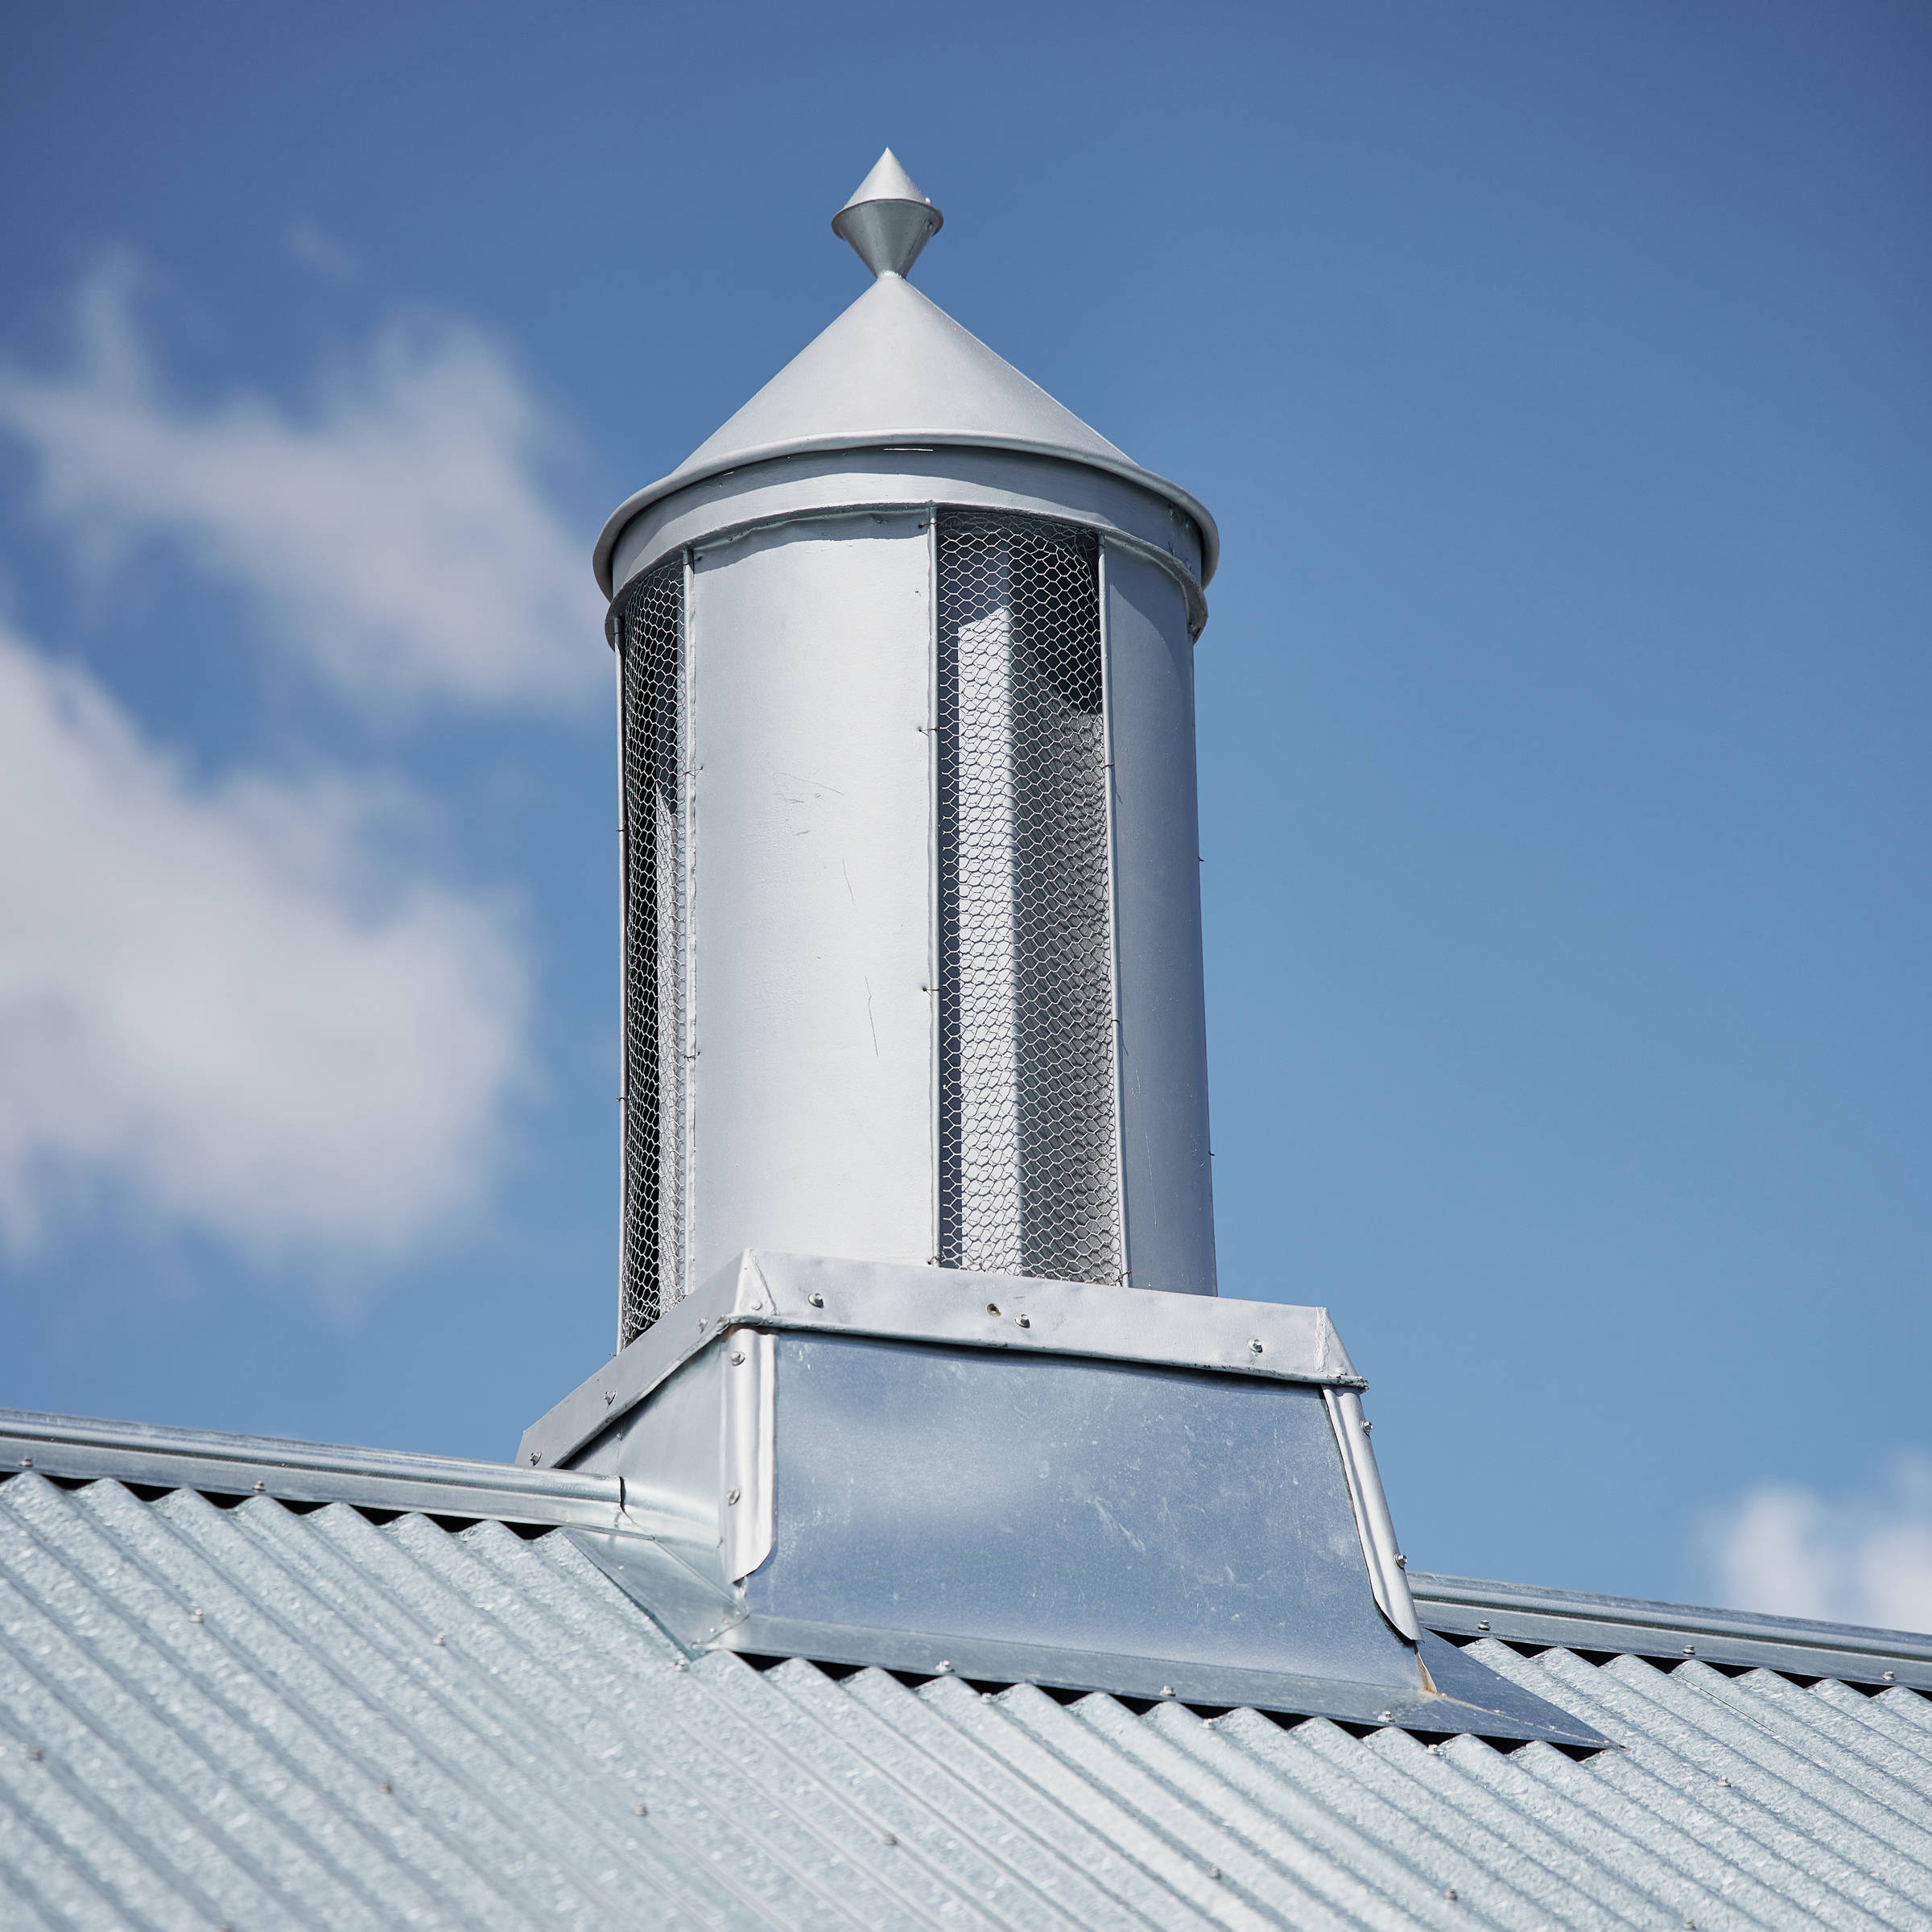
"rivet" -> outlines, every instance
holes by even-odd
[[[1480,1632],[1488,1632],[1492,1627],[1488,1620],[1478,1620],[1476,1628]]]
[[[734,1351],[732,1354],[730,1359],[733,1365],[742,1365],[747,1359],[743,1351]]]
[[[824,1306],[824,1298],[821,1293],[814,1292],[807,1296],[808,1304],[814,1308],[823,1309]]]
[[[444,1633],[440,1632],[434,1634],[431,1641],[434,1647],[446,1647],[446,1637]]]
[[[204,1621],[203,1611],[199,1607],[190,1609],[190,1621],[199,1624]]]
[[[729,1505],[737,1505],[741,1500],[741,1492],[740,1489],[734,1488],[729,1492],[727,1501]]]
[[[641,1818],[648,1815],[648,1807],[643,1802],[638,1802],[633,1806],[634,1814]]]
[[[1264,1344],[1257,1338],[1251,1340],[1249,1345],[1251,1352],[1257,1356],[1264,1352]]]
[[[1014,1319],[1017,1326],[1022,1329],[1029,1329],[1030,1326],[1030,1316],[1024,1313],[1017,1315]]]

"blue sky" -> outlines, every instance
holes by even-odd
[[[1211,505],[1226,547],[1198,661],[1217,1216],[1224,1293],[1327,1303],[1364,1372],[1397,1521],[1418,1567],[1932,1626],[1929,804],[1932,23],[1914,6],[1690,3],[1588,10],[1515,5],[1062,9],[68,6],[16,19],[0,93],[0,1402],[493,1457],[608,1352],[614,1319],[616,915],[609,673],[588,553],[609,506],[673,466],[865,286],[826,221],[888,142],[948,217],[916,274],[928,294],[1113,440]]]

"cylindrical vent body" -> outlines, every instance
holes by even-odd
[[[664,500],[617,543],[625,857],[623,1339],[627,1342],[747,1248],[1213,1294],[1194,770],[1190,526],[1130,485],[1052,461],[958,451],[776,464]]]

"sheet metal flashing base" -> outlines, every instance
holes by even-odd
[[[1425,1630],[1419,1652],[1437,1692],[1421,1696],[1337,1680],[1189,1662],[745,1614],[737,1598],[719,1591],[669,1547],[646,1538],[572,1530],[571,1539],[692,1657],[716,1649],[754,1657],[806,1658],[823,1664],[876,1667],[925,1677],[948,1675],[987,1684],[1030,1683],[1047,1688],[1219,1708],[1249,1708],[1283,1715],[1328,1718],[1344,1724],[1514,1742],[1542,1741],[1587,1752],[1612,1747],[1615,1741],[1483,1666],[1441,1637]]]

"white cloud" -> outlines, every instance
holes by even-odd
[[[503,910],[408,877],[380,851],[398,799],[336,778],[297,782],[248,775],[204,786],[150,742],[95,681],[0,630],[0,1233],[20,1247],[43,1234],[53,1203],[80,1178],[267,1258],[296,1252],[393,1257],[474,1199],[490,1179],[502,1107],[518,1076],[525,974]]]
[[[130,311],[134,269],[124,255],[99,264],[76,295],[79,362],[65,375],[0,367],[0,420],[39,454],[40,508],[86,552],[152,538],[176,540],[206,572],[256,599],[272,636],[295,647],[316,670],[353,696],[382,704],[437,696],[477,704],[569,702],[607,687],[601,600],[591,580],[585,534],[568,532],[539,487],[533,462],[555,432],[504,354],[474,328],[447,320],[396,324],[381,332],[360,363],[334,369],[311,411],[299,418],[262,397],[238,393],[205,408],[171,398],[157,377]]]
[[[1806,1487],[1781,1485],[1760,1486],[1710,1525],[1721,1602],[1742,1609],[1913,1631],[1932,1631],[1932,1459],[1913,1453],[1899,1458],[1880,1494],[1827,1499]]]

